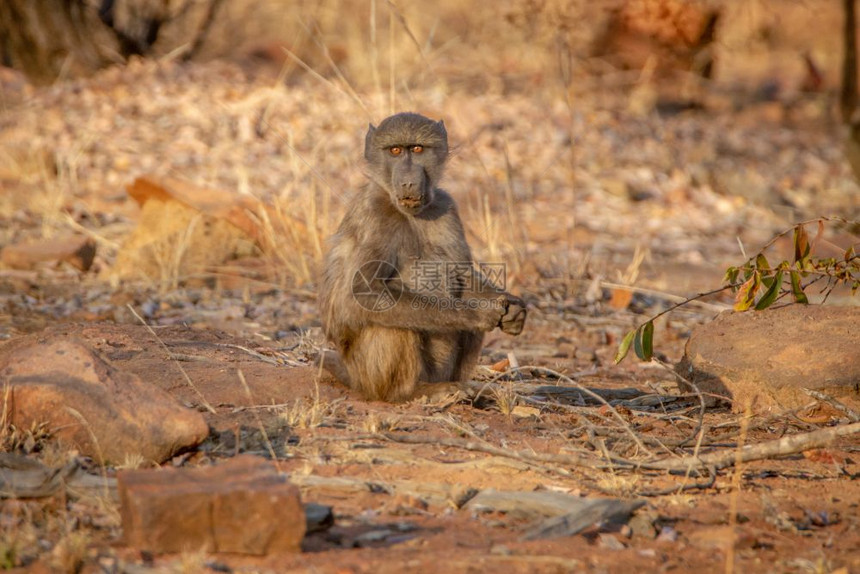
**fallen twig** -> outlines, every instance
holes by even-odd
[[[585,466],[601,470],[613,469],[683,471],[715,469],[720,470],[736,464],[784,456],[826,446],[839,437],[860,433],[860,423],[853,423],[848,425],[844,425],[786,437],[768,442],[745,446],[741,449],[727,452],[715,452],[675,459],[667,459],[652,461],[635,461],[614,456],[608,457],[609,462],[601,462],[590,456],[558,454],[508,450],[490,445],[456,438],[425,437],[414,435],[383,433],[374,436],[397,442],[412,444],[433,444],[458,448],[513,458],[527,462],[555,463],[573,466]]]
[[[173,362],[178,368],[182,375],[186,383],[194,392],[200,400],[202,405],[210,413],[214,414],[217,412],[206,399],[193,382],[183,367],[177,360]],[[132,305],[128,304],[126,306],[134,316],[147,330],[156,340],[163,349],[169,358],[171,358],[172,353],[150,325],[139,315]]]
[[[711,466],[718,470],[729,467],[735,464],[767,459],[798,453],[815,448],[819,448],[829,445],[836,438],[860,433],[860,422],[813,431],[806,433],[787,436],[776,440],[745,446],[737,451],[708,453],[698,456],[690,456],[675,460],[656,461],[640,465],[644,468],[658,470],[685,470],[689,468],[705,468]]]

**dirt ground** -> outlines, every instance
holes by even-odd
[[[722,404],[700,411],[699,398],[681,393],[672,370],[692,329],[732,306],[732,293],[721,292],[662,316],[656,323],[656,362],[612,361],[625,332],[683,299],[721,286],[723,274],[797,222],[832,215],[819,240],[822,256],[860,247],[860,189],[845,154],[845,131],[837,117],[832,9],[804,28],[809,9],[793,7],[782,20],[764,9],[772,52],[727,35],[722,75],[688,97],[685,82],[608,68],[605,62],[582,57],[562,86],[555,67],[533,74],[516,56],[469,50],[470,66],[482,58],[493,71],[457,76],[457,42],[426,55],[427,77],[402,68],[390,92],[343,81],[336,73],[279,75],[281,62],[241,60],[182,63],[166,55],[37,88],[10,73],[0,76],[0,247],[76,234],[92,238],[97,254],[87,270],[48,260],[24,268],[0,267],[0,340],[48,330],[83,338],[119,368],[135,373],[205,415],[212,432],[201,446],[164,464],[175,466],[205,465],[245,452],[269,458],[301,485],[303,500],[333,507],[335,526],[307,536],[302,554],[259,558],[194,552],[154,556],[123,545],[116,501],[108,497],[0,501],[0,567],[14,571],[159,572],[733,572],[860,573],[860,444],[850,436],[822,449],[731,466],[708,477],[600,465],[613,458],[643,462],[704,452],[720,452],[845,423],[848,416],[812,399],[805,409],[738,415]],[[445,183],[458,203],[477,260],[506,263],[506,288],[526,300],[530,316],[520,337],[489,332],[474,381],[499,383],[487,396],[395,405],[364,401],[312,366],[312,357],[324,343],[316,308],[315,282],[325,242],[364,180],[361,159],[364,131],[396,108],[445,118],[453,151]],[[169,206],[155,226],[126,191],[136,177],[165,176],[273,204],[282,227],[261,226],[264,238],[200,272],[187,272],[190,255],[219,247],[162,232],[179,208]],[[577,535],[529,542],[521,538],[536,517],[460,507],[471,488],[644,499],[630,523],[597,525]],[[71,455],[51,442],[49,429],[5,429],[2,447],[56,465]],[[804,48],[821,61],[828,84],[818,91],[801,91]],[[544,385],[572,389],[576,384],[603,392],[612,408],[580,393],[521,392]],[[772,262],[791,256],[790,235],[767,251]],[[504,450],[504,455],[439,442],[457,438]],[[117,272],[119,259],[130,270],[147,265],[158,271],[146,279]],[[539,459],[543,455],[582,455],[592,466]],[[827,303],[858,305],[847,291],[836,290]],[[820,303],[825,295],[812,288],[809,299]]]
[[[696,480],[657,472],[600,472],[584,467],[564,467],[440,446],[435,442],[442,437],[465,436],[515,452],[561,453],[579,451],[587,441],[580,416],[598,407],[581,408],[575,413],[549,407],[524,415],[500,413],[498,407],[474,403],[390,405],[363,401],[302,362],[307,343],[294,336],[274,345],[217,331],[179,326],[156,328],[155,335],[142,326],[93,323],[53,327],[51,333],[81,338],[103,353],[114,365],[151,381],[186,405],[202,411],[213,432],[198,450],[176,457],[174,465],[210,464],[242,452],[276,459],[279,468],[303,484],[303,500],[332,506],[337,520],[333,528],[307,536],[302,555],[258,558],[192,553],[151,557],[123,547],[117,523],[103,504],[85,500],[66,510],[51,508],[40,510],[80,521],[89,516],[88,564],[134,572],[133,564],[173,571],[263,571],[392,572],[407,567],[424,572],[486,571],[547,572],[722,571],[729,558],[737,571],[808,572],[855,571],[860,542],[857,520],[860,491],[857,441],[845,441],[823,451],[742,465],[740,474],[720,473],[709,487],[682,492],[680,487]],[[637,496],[660,490],[678,491],[646,497],[640,526],[611,525],[555,540],[525,541],[520,538],[535,517],[457,509],[453,492],[471,489],[568,492],[576,496]],[[627,410],[631,427],[646,437],[668,441],[690,431],[692,419],[679,413],[675,420]],[[812,419],[783,416],[767,421],[756,419],[744,440],[751,443],[822,425]],[[588,375],[580,381],[589,386],[620,388],[662,378],[637,367],[614,375]],[[738,439],[728,411],[712,410],[706,416],[716,447],[730,448]],[[411,445],[378,439],[378,432],[405,433],[427,439],[424,444]],[[300,478],[309,476],[358,480],[357,484],[304,484]],[[4,517],[20,517],[20,508],[5,502]],[[448,496],[427,495],[441,484]],[[209,413],[202,405],[204,398],[217,412]],[[534,364],[548,363],[549,358],[534,357]],[[237,371],[243,372],[247,387],[240,384]]]

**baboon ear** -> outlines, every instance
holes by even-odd
[[[444,124],[444,120],[440,120],[436,123],[441,134],[443,141],[443,145],[439,146],[445,156],[448,152],[447,131]]]
[[[377,128],[371,124],[369,125],[365,140],[365,149],[364,153],[366,160],[370,161],[372,156],[372,142],[373,136]]]

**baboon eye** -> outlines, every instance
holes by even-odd
[[[394,146],[394,147],[389,148],[389,151],[392,156],[398,156],[403,152],[402,148],[398,146]]]
[[[412,154],[413,153],[419,154],[424,151],[424,147],[421,145],[415,145],[411,147]]]

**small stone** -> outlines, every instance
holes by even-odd
[[[673,528],[669,526],[663,526],[656,540],[660,542],[676,542],[678,537],[677,531]]]
[[[366,547],[379,544],[385,542],[394,534],[392,530],[388,529],[378,529],[369,531],[357,536],[353,541],[353,545],[356,547]]]
[[[272,463],[251,455],[243,455],[221,464],[205,468],[121,471],[118,475],[120,507],[125,544],[149,552],[181,552],[189,549],[259,555],[283,552],[298,552],[306,530],[306,519],[297,487],[289,483]]]
[[[633,515],[628,522],[627,526],[631,529],[632,536],[640,537],[649,540],[653,540],[657,534],[654,524],[657,517],[655,513],[647,511],[638,512]]]
[[[598,534],[599,546],[606,549],[613,550],[622,550],[627,547],[613,534],[605,533]]]
[[[521,405],[517,405],[511,410],[511,415],[518,418],[540,418],[540,409],[535,407]]]
[[[400,515],[420,514],[427,511],[428,505],[426,501],[418,497],[404,493],[399,493],[393,497],[391,503],[392,513]]]

